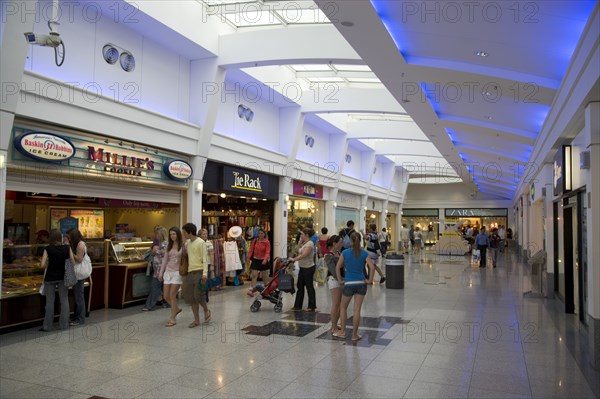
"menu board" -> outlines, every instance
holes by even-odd
[[[70,216],[79,219],[79,230],[85,238],[102,238],[104,234],[104,211],[95,209],[70,209]]]
[[[50,211],[50,229],[55,229],[59,230],[60,228],[60,220],[67,217],[68,215],[68,211],[67,209],[57,208],[51,208]]]

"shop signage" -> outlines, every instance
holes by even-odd
[[[75,154],[76,150],[73,144],[67,139],[54,134],[34,131],[27,133],[15,138],[14,145],[16,149],[24,155],[39,161],[52,162],[61,162],[71,159]]]
[[[344,192],[339,192],[337,198],[337,200],[338,206],[343,207],[357,209],[360,207],[360,197],[357,195],[352,194]]]
[[[142,172],[145,170],[154,170],[154,161],[147,157],[143,158],[139,158],[135,156],[128,155],[124,155],[117,153],[112,153],[104,150],[104,148],[96,148],[92,146],[88,146],[88,160],[99,163],[104,164],[103,171],[120,174],[125,174],[133,176],[142,176]]]
[[[507,209],[479,209],[473,208],[457,209],[451,208],[449,209],[445,209],[445,217],[475,217],[490,216],[507,217]]]
[[[263,174],[241,169],[224,166],[223,169],[224,176],[223,177],[223,188],[231,191],[256,194],[261,194],[268,191],[266,185],[268,180],[267,176]]]
[[[170,179],[178,181],[184,181],[188,179],[192,176],[193,172],[191,165],[184,161],[180,160],[171,160],[163,165],[163,171]]]
[[[437,209],[403,209],[401,214],[405,217],[412,216],[418,216],[423,217],[428,216],[432,217],[439,218],[439,210]]]
[[[553,170],[553,191],[555,196],[559,196],[566,192],[571,190],[571,181],[572,177],[571,172],[571,145],[565,145],[557,151],[554,159]]]
[[[300,181],[295,180],[293,183],[293,195],[298,196],[305,196],[319,199],[323,199],[323,186],[307,183]]]
[[[155,202],[141,201],[131,200],[109,199],[99,199],[97,204],[101,207],[108,208],[124,208],[147,209],[160,209],[160,204]]]

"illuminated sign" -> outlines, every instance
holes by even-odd
[[[193,172],[191,165],[184,161],[180,160],[171,160],[163,165],[163,172],[171,179],[179,181],[184,181],[188,179],[192,176]]]
[[[223,166],[223,187],[225,190],[255,194],[262,194],[268,192],[266,185],[268,180],[268,176],[248,170]]]
[[[106,151],[102,148],[97,149],[92,146],[88,146],[88,160],[106,164],[103,168],[104,171],[120,174],[125,174],[135,176],[142,176],[142,172],[145,170],[154,170],[154,161],[149,159],[148,157],[143,158],[127,155],[123,155]]]
[[[323,188],[321,185],[317,185],[303,182],[295,180],[293,183],[293,195],[300,196],[305,196],[319,199],[323,199]]]
[[[75,154],[76,150],[73,144],[68,140],[58,135],[42,132],[30,132],[22,135],[15,139],[14,144],[15,148],[24,155],[39,161],[52,162],[61,162],[71,159]]]
[[[553,172],[553,181],[554,195],[559,196],[566,192],[571,190],[572,181],[571,168],[572,164],[571,155],[571,145],[563,145],[557,152],[554,159]]]

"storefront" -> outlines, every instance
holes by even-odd
[[[342,229],[346,227],[346,223],[350,220],[354,221],[357,227],[359,226],[360,208],[360,196],[358,195],[340,191],[337,195],[335,211],[335,235]]]
[[[484,225],[488,231],[494,228],[499,228],[503,225],[506,230],[508,223],[508,210],[505,208],[487,208],[483,209],[479,208],[446,208],[444,211],[445,218],[448,218],[453,224],[457,218],[459,221],[460,229],[465,230],[470,226],[478,230]]]
[[[397,228],[399,208],[400,208],[398,204],[388,203],[388,208],[383,212],[386,212],[386,219],[385,227],[388,234],[389,246],[388,250],[396,250],[399,237],[396,230]]]
[[[279,182],[279,177],[235,166],[208,161],[206,166],[203,180],[202,211],[202,227],[206,228],[215,249],[215,261],[218,265],[217,274],[226,283],[232,284],[235,280],[233,273],[227,272],[227,267],[223,254],[225,242],[234,240],[238,243],[238,249],[241,262],[245,265],[251,239],[256,237],[260,228],[264,229],[272,244],[274,235],[273,227],[275,204],[278,198]],[[242,237],[234,238],[227,235],[232,226],[238,226],[242,228]],[[272,252],[276,249],[272,246]]]
[[[564,145],[557,153],[554,160],[553,175],[553,186],[554,202],[553,206],[554,222],[554,274],[556,293],[560,300],[564,302],[566,313],[576,313],[583,324],[587,324],[587,290],[588,284],[587,243],[587,202],[586,185],[581,185],[582,179],[578,178],[581,173],[581,167],[574,168],[571,145]]]
[[[439,209],[402,209],[402,224],[406,226],[409,230],[411,227],[419,228],[422,234],[425,244],[434,244],[437,242],[439,234]]]
[[[293,191],[289,196],[287,207],[288,229],[287,239],[288,245],[288,253],[292,253],[296,242],[296,237],[300,229],[311,223],[316,233],[320,234],[321,228],[325,227],[325,211],[324,190],[323,186],[294,180],[292,185]]]
[[[83,233],[93,265],[93,272],[87,287],[88,310],[110,306],[119,308],[144,301],[151,281],[146,274],[146,264],[143,260],[143,253],[150,248],[154,225],[179,226],[181,222],[181,207],[192,171],[185,157],[139,144],[126,142],[64,128],[50,127],[31,122],[24,121],[15,125],[12,131],[7,170],[2,279],[2,328],[33,321],[43,317],[42,298],[37,292],[43,278],[43,270],[40,266],[44,233],[58,227],[64,235],[68,228],[75,227]],[[13,310],[24,309],[22,313]]]
[[[380,225],[381,217],[383,210],[383,201],[378,199],[368,198],[367,203],[366,218],[365,223],[367,231],[369,230],[369,225],[374,223],[377,227],[377,231],[379,232],[383,226]]]

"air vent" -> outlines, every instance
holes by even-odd
[[[119,58],[120,64],[123,70],[127,72],[132,72],[135,68],[135,60],[134,56],[130,53],[126,51],[122,53],[121,54]]]
[[[314,146],[315,141],[313,137],[309,135],[305,135],[305,145],[311,148]]]
[[[351,163],[352,158],[350,154],[347,154],[345,158],[346,163]]]
[[[109,44],[108,44],[103,47],[103,57],[104,59],[107,63],[112,65],[116,63],[119,58],[119,52],[113,45]]]

